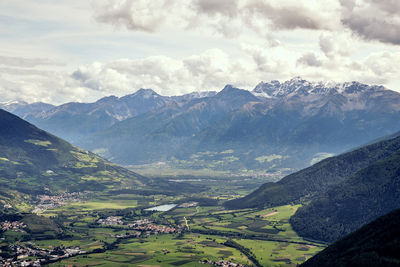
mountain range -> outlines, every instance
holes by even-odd
[[[94,103],[69,103],[54,107],[46,106],[41,109],[34,108],[36,104],[27,104],[11,111],[32,123],[75,144],[92,151],[115,162],[128,165],[150,163],[162,161],[178,166],[189,168],[208,168],[222,170],[254,170],[291,172],[309,165],[328,156],[341,153],[353,147],[361,145],[376,138],[396,132],[400,129],[400,94],[380,86],[365,85],[357,82],[343,83],[312,83],[298,77],[285,82],[272,81],[267,83],[261,82],[251,92],[228,85],[220,92],[205,92],[172,97],[162,96],[149,89],[142,89],[133,94],[119,98],[114,96],[103,98]]]

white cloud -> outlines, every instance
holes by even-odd
[[[366,75],[370,80],[381,81],[380,83],[385,84],[389,84],[394,81],[400,76],[400,71],[397,62],[400,62],[400,52],[394,53],[385,51],[378,53],[374,53],[370,55],[365,59],[361,65],[361,68],[364,69]],[[392,88],[395,89],[400,89],[400,88]]]
[[[319,46],[321,50],[325,55],[325,56],[329,58],[340,57],[347,57],[354,51],[356,43],[352,40],[349,32],[343,31],[345,32],[338,33],[332,34],[334,33],[322,33],[319,38]]]
[[[23,74],[14,71],[14,72],[3,73],[0,77],[0,98],[2,101],[15,100],[21,100],[29,102],[36,102],[40,101],[50,103],[60,104],[69,101],[81,101],[94,100],[101,96],[92,90],[80,87],[78,83],[63,73],[51,72],[38,72],[33,70]]]
[[[256,71],[261,74],[268,75],[270,74],[279,75],[285,74],[285,70],[289,69],[289,63],[286,57],[294,53],[286,50],[282,47],[271,47],[268,45],[262,46],[243,43],[242,46],[243,51],[249,55],[253,60],[256,65]]]
[[[155,56],[137,60],[127,59],[113,61],[103,64],[98,62],[93,64],[81,67],[73,73],[72,77],[76,80],[81,82],[82,86],[108,93],[117,93],[119,95],[130,93],[140,88],[151,88],[165,95],[173,95],[183,93],[188,93],[193,91],[216,90],[220,90],[226,83],[241,84],[249,79],[243,79],[243,75],[247,74],[250,79],[253,75],[253,67],[251,61],[244,61],[232,58],[231,56],[219,49],[210,49],[200,54],[191,56],[181,59],[176,59],[164,56]]]

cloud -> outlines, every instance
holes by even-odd
[[[400,45],[400,2],[395,0],[367,0],[347,1],[341,0],[342,8],[342,23],[356,34],[366,40],[374,40],[395,45]]]
[[[322,33],[319,37],[319,46],[321,50],[325,55],[327,57],[331,59],[335,57],[345,57],[349,56],[354,49],[355,45],[351,38],[347,32],[342,32],[340,33]]]
[[[220,0],[216,1],[210,0],[179,0],[175,1],[161,0],[148,1],[142,0],[110,0],[106,1],[95,1],[93,5],[96,21],[117,26],[124,26],[127,30],[154,32],[166,27],[184,30],[191,30],[195,28],[208,29],[209,32],[222,34],[227,37],[236,36],[246,29],[265,36],[276,30],[311,29],[309,30],[330,29],[339,23],[332,4],[321,3],[317,1],[302,2],[300,5],[298,1],[286,1],[284,5],[279,1],[229,0]]]
[[[260,45],[248,44],[244,43],[240,46],[244,52],[251,57],[253,61],[256,65],[256,70],[263,75],[273,74],[278,76],[286,72],[284,71],[289,69],[287,60],[283,57],[280,56],[283,54],[289,55],[292,53],[280,47],[258,46]]]
[[[353,10],[356,4],[356,0],[339,0],[339,3],[348,10]]]
[[[400,1],[394,0],[343,0],[321,1],[312,0],[300,1],[289,0],[285,1],[271,0],[221,0],[217,1],[209,0],[156,0],[152,1],[140,0],[105,0],[100,1],[93,1],[93,6],[96,22],[108,24],[134,31],[157,32],[167,29],[178,29],[184,31],[192,31],[200,28],[202,33],[207,32],[211,34],[216,33],[229,38],[234,38],[249,31],[268,38],[274,33],[282,31],[291,31],[301,29],[317,31],[325,30],[334,33],[338,33],[345,27],[349,29],[355,34],[367,40],[373,40],[396,45],[400,44]]]
[[[56,61],[44,58],[29,58],[19,57],[1,56],[0,54],[0,65],[15,67],[21,67],[30,68],[38,66],[58,66],[65,65],[61,63]]]
[[[7,26],[0,29],[3,37],[0,41],[0,99],[5,100],[21,99],[30,102],[39,100],[54,103],[62,103],[68,101],[93,101],[105,95],[124,95],[135,91],[140,88],[152,88],[162,94],[171,95],[204,90],[220,90],[227,82],[243,88],[250,89],[261,80],[285,80],[299,75],[307,79],[343,81],[356,80],[368,83],[381,83],[393,89],[400,89],[398,65],[400,58],[395,45],[399,43],[400,0],[331,0],[327,1],[311,0],[304,1],[288,0],[158,0],[151,1],[139,0],[45,1],[34,2],[5,0],[1,2],[0,15]]]
[[[303,64],[304,65],[314,67],[320,67],[322,64],[321,60],[317,58],[317,57],[313,52],[309,52],[300,57],[297,61],[297,65]]]
[[[4,75],[4,74],[8,74],[18,76],[23,76],[36,75],[41,76],[50,75],[52,72],[44,70],[32,69],[14,68],[4,67],[0,67],[0,73]]]
[[[197,10],[200,13],[205,13],[210,15],[214,15],[221,14],[226,15],[230,17],[236,17],[238,14],[238,0],[221,0],[217,1],[213,0],[195,0],[194,2],[193,0],[193,5]]]
[[[369,2],[374,5],[379,7],[380,9],[385,11],[391,14],[398,14],[400,10],[400,2],[397,0],[369,0],[366,2]]]
[[[270,20],[268,22],[273,29],[310,29],[314,30],[321,29],[326,29],[330,27],[326,22],[327,20],[319,16],[318,13],[314,13],[306,6],[302,5],[298,5],[277,6],[273,6],[267,2],[263,1],[255,1],[249,3],[244,7],[245,15],[244,17],[251,21],[255,18],[258,20],[266,19]]]
[[[156,11],[165,8],[165,2],[156,0],[152,1],[139,0],[133,1],[125,0],[127,1],[106,1],[94,2],[96,13],[95,18],[98,22],[111,24],[118,27],[123,25],[130,30],[135,30],[151,32],[156,30],[161,23],[165,20],[166,13],[162,14]]]
[[[87,88],[99,95],[108,95],[113,94],[119,96],[131,93],[140,88],[151,88],[163,95],[178,95],[194,91],[219,90],[229,83],[239,87],[251,90],[254,86],[262,80],[270,80],[275,79],[286,80],[298,75],[311,80],[331,80],[340,82],[356,80],[362,82],[392,85],[392,89],[397,89],[392,82],[397,80],[400,73],[396,67],[400,54],[391,52],[374,53],[358,60],[354,60],[338,55],[330,57],[324,57],[322,52],[297,52],[283,46],[273,47],[242,43],[241,47],[246,56],[239,57],[218,49],[210,49],[197,54],[181,58],[175,58],[164,56],[155,56],[138,59],[125,59],[115,60],[103,63],[97,62],[79,67],[71,76],[79,88]],[[336,43],[329,52],[337,53]]]
[[[195,91],[214,90],[218,90],[228,83],[239,84],[247,83],[249,81],[253,84],[254,68],[252,61],[244,61],[236,59],[219,49],[209,49],[200,54],[189,56],[182,59],[177,59],[164,56],[154,56],[141,59],[124,59],[112,61],[105,63],[96,62],[89,65],[82,66],[73,73],[71,77],[85,87],[100,91],[106,94],[115,94],[122,95],[130,93],[140,88],[151,88],[162,94],[169,95],[173,95]],[[243,79],[243,75],[247,75],[247,79]]]
[[[330,35],[319,36],[323,44],[320,53],[318,49],[309,51],[293,50],[291,46],[282,45],[273,47],[267,44],[241,43],[241,53],[230,53],[221,49],[209,49],[199,53],[182,57],[160,56],[104,61],[98,61],[82,65],[71,71],[36,68],[6,67],[0,67],[0,97],[1,101],[16,100],[23,100],[29,102],[42,101],[55,104],[59,104],[71,101],[79,101],[90,102],[109,95],[121,96],[132,93],[141,88],[151,88],[163,95],[178,95],[195,91],[220,90],[229,83],[239,87],[250,90],[262,80],[270,80],[275,79],[286,80],[299,75],[306,79],[313,80],[331,80],[339,82],[355,80],[362,82],[387,85],[394,89],[400,89],[396,84],[400,75],[397,64],[400,60],[400,53],[392,52],[378,52],[369,54],[356,60],[341,55],[339,47],[347,35],[339,36],[337,40]]]
[[[372,73],[369,76],[376,78],[380,77],[383,82],[381,83],[386,83],[390,80],[393,80],[400,76],[400,71],[397,66],[397,62],[400,62],[400,52],[395,53],[391,52],[384,51],[379,53],[374,53],[370,55],[364,60],[362,65],[364,69]]]
[[[18,70],[7,72],[2,72],[0,79],[0,98],[2,101],[15,100],[22,100],[28,102],[36,102],[40,101],[49,103],[60,104],[69,101],[93,101],[102,95],[90,89],[81,87],[76,81],[68,77],[65,73],[51,72],[42,72],[35,70],[30,70],[24,73]]]

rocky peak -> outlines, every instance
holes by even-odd
[[[299,77],[296,77],[288,81],[281,83],[278,81],[273,81],[266,83],[262,82],[257,85],[252,92],[254,95],[262,97],[271,98],[275,98],[296,96],[319,95],[323,96],[335,94],[354,94],[366,92],[376,91],[380,91],[386,89],[382,86],[370,85],[363,84],[358,82],[337,83],[331,82],[310,82]]]

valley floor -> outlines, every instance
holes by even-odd
[[[73,201],[60,202],[60,197],[52,197],[54,204],[46,197],[47,208],[37,209],[40,215],[50,218],[63,228],[62,234],[57,230],[38,225],[35,232],[6,230],[0,242],[1,255],[14,254],[14,262],[26,263],[41,259],[40,263],[55,266],[200,266],[208,265],[223,266],[296,266],[323,249],[326,245],[302,239],[294,232],[289,223],[289,219],[300,205],[289,205],[265,209],[226,210],[220,204],[227,199],[239,196],[233,194],[240,186],[226,186],[227,190],[223,191],[224,186],[214,183],[209,191],[196,193],[171,195],[130,193],[97,195],[89,192],[80,199],[74,196]],[[169,206],[170,210],[158,211],[150,211],[145,209],[164,204],[178,204]],[[248,193],[248,189],[243,189],[235,192]]]

